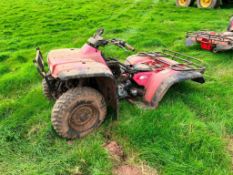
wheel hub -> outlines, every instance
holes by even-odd
[[[182,6],[185,6],[187,4],[187,0],[179,0],[179,4]]]
[[[94,105],[90,104],[86,104],[84,105],[79,105],[72,110],[69,121],[69,124],[71,128],[79,132],[82,132],[87,130],[93,127],[98,121],[98,111],[95,107]]]
[[[212,1],[213,0],[201,0],[200,3],[202,7],[207,8],[211,5]]]

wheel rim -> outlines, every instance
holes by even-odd
[[[213,0],[200,0],[200,3],[202,7],[207,8],[211,5],[212,1]]]
[[[82,104],[84,105],[79,105],[77,106],[71,111],[69,121],[69,126],[74,130],[78,132],[84,132],[92,128],[97,124],[99,116],[99,113],[95,106],[91,104]]]
[[[178,1],[180,6],[186,6],[188,0],[180,0]]]

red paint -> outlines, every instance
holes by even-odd
[[[227,31],[228,29],[228,32],[218,33],[212,31],[200,32],[194,32],[190,34],[188,32],[187,38],[193,42],[193,43],[198,42],[196,43],[200,43],[201,48],[205,50],[211,51],[215,51],[215,52],[219,51],[232,50],[232,45],[231,43],[232,39],[231,26],[232,25],[229,25]],[[232,27],[232,33],[233,31],[233,26]],[[214,48],[218,48],[217,50]],[[231,24],[233,25],[233,23]]]
[[[166,79],[170,76],[178,73],[177,71],[170,69],[165,69],[163,70],[158,73],[153,73],[147,83],[145,87],[146,91],[144,98],[145,101],[150,103],[152,100],[156,92],[163,82],[167,80]]]
[[[50,66],[50,70],[53,77],[56,78],[63,73],[67,75],[76,75],[82,73],[87,75],[94,74],[102,73],[112,75],[112,73],[101,54],[101,51],[87,44],[86,44],[80,49],[60,49],[51,51],[48,55],[48,63]],[[128,57],[125,64],[132,66],[143,64],[143,66],[147,66],[151,68],[151,71],[139,72],[132,75],[133,81],[138,85],[144,87],[145,91],[145,94],[143,98],[145,102],[152,104],[153,98],[155,95],[157,93],[163,96],[165,92],[158,92],[158,88],[162,86],[165,81],[170,77],[180,72],[171,69],[171,65],[178,64],[176,61],[169,59],[159,55],[154,58],[150,56],[146,55],[133,55]]]
[[[211,41],[205,38],[202,38],[201,41],[201,48],[205,50],[211,51],[213,48]]]
[[[84,71],[88,69],[98,69],[106,70],[109,72],[110,70],[106,64],[105,60],[102,56],[100,51],[93,47],[87,44],[86,44],[80,49],[60,49],[51,51],[48,55],[48,65],[49,63],[51,73],[53,77],[57,78],[59,74],[60,73],[65,71],[68,72],[76,70]],[[86,64],[88,61],[88,65]],[[92,65],[95,64],[97,65]]]
[[[154,71],[146,72],[141,72],[134,74],[133,79],[137,84],[144,87],[145,89],[144,101],[151,103],[153,97],[158,89],[161,85],[168,77],[177,73],[179,73],[176,71],[171,69],[170,66],[173,64],[177,64],[177,62],[163,57],[158,57],[158,59],[154,59],[150,57],[142,56],[135,55],[130,57],[126,60],[126,63],[133,65],[140,64],[146,64],[152,67]]]
[[[148,81],[153,73],[154,72],[139,72],[141,73],[136,73],[133,77],[133,79],[138,85],[143,86],[145,87]]]

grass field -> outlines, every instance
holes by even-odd
[[[107,0],[68,0],[64,1],[54,0],[20,0],[16,1],[10,0],[1,0],[0,5],[0,144],[0,172],[5,175],[32,174],[52,174],[61,175],[81,173],[87,175],[105,175],[110,174],[114,165],[103,147],[105,140],[104,133],[110,133],[112,138],[119,142],[133,163],[143,162],[158,170],[160,174],[208,174],[225,175],[232,174],[232,163],[231,159],[233,152],[232,146],[233,126],[233,52],[215,54],[201,50],[196,46],[189,48],[184,47],[184,40],[185,32],[203,29],[222,31],[226,29],[233,7],[213,10],[203,10],[195,8],[176,8],[173,1],[139,0],[121,0],[117,1]],[[125,101],[121,102],[119,120],[112,122],[108,120],[94,133],[81,140],[76,140],[70,145],[66,140],[59,137],[52,128],[50,118],[53,102],[48,102],[42,94],[41,85],[41,80],[32,63],[35,53],[35,48],[39,46],[45,57],[50,49],[69,47],[80,47],[86,40],[98,27],[104,27],[106,31],[105,36],[110,38],[115,37],[124,39],[141,51],[158,51],[164,48],[182,52],[203,59],[207,65],[206,78],[206,83],[201,85],[190,82],[185,82],[175,86],[168,92],[157,110],[143,110]],[[122,60],[130,54],[113,47],[107,47],[105,54]]]

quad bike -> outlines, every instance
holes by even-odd
[[[111,108],[116,115],[112,115],[117,117],[118,109],[118,99],[129,99],[134,102],[140,102],[150,107],[156,108],[168,89],[175,83],[190,79],[200,83],[204,83],[203,74],[205,70],[198,59],[167,50],[163,52],[140,53],[131,56],[127,58],[124,64],[113,58],[106,58],[98,48],[112,44],[121,48],[133,51],[134,48],[122,40],[116,39],[107,40],[102,37],[104,30],[100,28],[94,36],[89,38],[88,42],[82,46],[82,48],[52,50],[48,55],[48,61],[49,71],[46,73],[41,52],[37,48],[37,54],[34,62],[40,74],[43,78],[42,84],[44,93],[49,99],[56,99],[52,112],[51,120],[54,128],[59,135],[66,138],[79,138],[84,136],[99,126],[103,121],[107,113],[107,107]]]
[[[222,51],[231,50],[233,50],[233,16],[230,21],[229,25],[227,29],[227,32],[219,33],[218,33],[211,31],[204,31],[192,32],[188,32],[186,35],[186,44],[187,46],[191,46],[195,43],[200,43],[202,49],[210,51],[212,51],[215,53]]]

